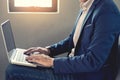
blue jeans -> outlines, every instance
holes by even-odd
[[[6,70],[6,80],[115,80],[113,73],[111,70],[112,69],[107,68],[99,71],[97,72],[79,73],[80,74],[57,74],[53,72],[55,71],[51,68],[45,68],[39,67],[35,68],[29,67],[20,66],[9,64]]]
[[[45,68],[39,67],[35,68],[29,67],[20,66],[9,64],[6,70],[6,80],[74,80],[72,76],[69,74],[63,75],[65,74],[55,74],[52,68]]]

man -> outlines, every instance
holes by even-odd
[[[45,48],[41,47],[35,47],[28,49],[25,53],[26,55],[30,55],[25,59],[29,62],[33,62],[38,64],[38,68],[32,68],[19,66],[13,65],[9,65],[7,69],[6,70],[6,80],[115,80],[116,70],[116,60],[118,35],[120,34],[120,22],[119,24],[120,18],[120,14],[116,6],[112,0],[80,0],[80,5],[81,7],[79,15],[75,25],[75,27],[72,32],[66,39],[59,42],[55,44]],[[69,52],[68,57],[54,58],[52,57],[65,52]],[[39,54],[31,54],[35,52],[39,52]],[[39,67],[39,65],[41,65],[44,67]]]

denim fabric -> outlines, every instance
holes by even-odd
[[[51,68],[45,68],[39,67],[35,68],[29,67],[20,66],[9,64],[6,70],[6,80],[115,80],[114,77],[113,71],[109,68],[103,69],[97,72],[92,72],[84,73],[74,74],[76,73],[72,74],[57,74],[53,72],[55,71]]]
[[[6,80],[74,80],[72,76],[69,74],[64,74],[66,75],[62,74],[55,74],[52,68],[45,68],[39,67],[35,68],[29,67],[20,66],[9,64],[6,70],[6,78],[5,76]]]

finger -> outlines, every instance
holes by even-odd
[[[35,48],[33,47],[28,49],[24,52],[24,54],[28,54],[28,52],[29,52]]]
[[[41,61],[37,59],[32,57],[28,57],[30,58],[26,58],[26,61],[31,62],[29,63],[40,64],[39,62]]]
[[[29,59],[31,60],[26,60],[30,63],[39,64],[37,63],[39,62],[34,59]]]
[[[35,64],[36,60],[37,59],[29,59],[26,61],[30,62],[34,62]]]
[[[34,59],[32,57],[26,57],[26,61],[30,62]]]
[[[31,48],[27,50],[24,52],[24,54],[29,55],[35,52],[38,52],[37,48]]]
[[[33,54],[31,55],[27,57],[26,56],[26,60],[38,59],[40,58],[40,55],[36,54],[36,55]]]
[[[26,55],[30,55],[30,53],[32,49],[30,50],[28,50],[23,53]]]

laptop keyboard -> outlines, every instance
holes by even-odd
[[[13,59],[17,61],[24,62],[28,62],[24,59],[28,56],[23,54],[24,52],[25,51],[17,50],[16,54],[13,56]]]
[[[19,65],[23,65],[27,66],[36,67],[38,65],[30,63],[28,61],[27,62],[25,58],[28,56],[24,54],[24,51],[26,50],[19,50],[21,49],[15,51],[15,52],[11,57],[11,59],[15,65],[16,64],[19,63]]]

